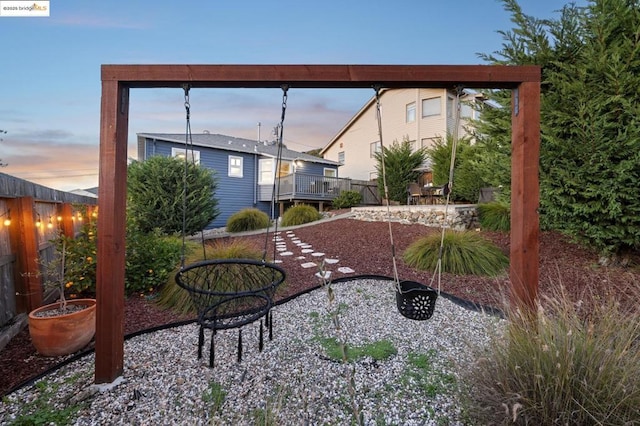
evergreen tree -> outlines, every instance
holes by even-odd
[[[640,98],[640,5],[638,0],[591,0],[587,8],[580,8],[570,3],[562,8],[559,19],[541,20],[525,15],[515,0],[504,0],[505,9],[510,12],[516,28],[503,32],[503,48],[492,55],[480,55],[483,59],[496,64],[526,65],[537,64],[542,66],[540,187],[541,191],[541,222],[544,226],[561,230],[596,248],[609,257],[622,254],[640,247],[640,166]],[[483,158],[484,171],[494,167],[495,173],[487,175],[493,186],[497,183],[508,187],[510,140],[510,96],[501,91],[487,93],[505,107],[491,112],[486,111],[478,125],[476,137],[486,153]]]
[[[406,203],[407,199],[407,188],[410,182],[416,182],[421,172],[416,170],[422,165],[426,158],[426,154],[425,150],[421,148],[416,151],[412,150],[411,143],[405,138],[402,143],[396,141],[389,147],[385,146],[381,152],[376,152],[375,157],[377,162],[376,167],[378,175],[378,189],[380,196],[384,198],[384,189],[382,165],[383,154],[384,157],[386,176],[390,200],[396,201],[402,203]]]
[[[158,229],[167,234],[182,233],[183,227],[183,197],[186,192],[185,234],[190,235],[201,230],[220,214],[217,208],[218,201],[214,197],[217,186],[217,181],[210,170],[188,162],[186,169],[186,186],[185,182],[185,161],[176,158],[160,156],[154,156],[143,162],[134,162],[129,165],[127,177],[128,195],[128,211],[135,223],[141,231],[146,232]]]

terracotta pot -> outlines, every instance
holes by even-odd
[[[95,333],[96,309],[96,299],[75,299],[67,301],[67,305],[75,305],[86,306],[85,309],[61,315],[37,316],[39,312],[54,310],[59,308],[60,303],[49,304],[33,310],[29,315],[29,330],[32,341],[39,354],[46,356],[57,356],[71,354],[85,347],[91,340]]]

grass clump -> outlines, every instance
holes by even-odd
[[[444,372],[434,364],[437,357],[436,351],[432,349],[425,353],[410,352],[408,355],[408,365],[406,370],[403,374],[402,381],[415,384],[428,397],[432,398],[449,391],[456,386],[456,379],[453,374]]]
[[[332,200],[332,207],[335,209],[352,208],[350,207],[358,206],[362,201],[362,195],[357,191],[351,190],[347,190],[341,192],[337,197]]]
[[[490,231],[510,231],[510,208],[509,204],[501,202],[491,202],[489,203],[479,204],[477,207],[479,220],[481,228]]]
[[[474,231],[458,231],[446,230],[443,241],[442,264],[442,271],[462,275],[479,275],[494,276],[503,272],[509,262],[508,258],[497,246]],[[440,233],[429,235],[421,238],[412,243],[405,251],[403,256],[404,260],[408,265],[421,270],[434,270],[437,264],[441,241]]]
[[[218,412],[221,408],[226,399],[227,395],[227,391],[225,391],[221,384],[215,381],[209,382],[209,387],[203,392],[202,397],[203,402],[206,404],[210,411],[210,413],[214,413]]]
[[[188,241],[185,248],[185,264],[188,265],[205,259],[251,259],[258,260],[262,259],[262,251],[247,241],[239,240],[234,240],[230,242],[216,241],[212,244],[206,245],[204,254],[201,244],[193,241]],[[175,277],[180,269],[180,265],[177,265],[174,270],[170,273],[156,300],[157,304],[163,308],[170,309],[179,314],[183,315],[195,313],[196,309],[188,292],[181,288],[175,281]]]
[[[321,214],[313,206],[302,204],[288,208],[285,212],[282,217],[281,226],[292,226],[299,225],[312,222],[321,219]]]
[[[346,346],[346,360],[343,358],[343,354],[341,346],[337,339],[331,338],[320,339],[328,358],[338,361],[354,361],[362,358],[369,357],[375,360],[380,361],[387,359],[397,354],[397,350],[391,341],[387,340],[382,340],[369,343],[359,346]]]
[[[13,426],[32,425],[47,425],[51,424],[58,425],[63,425],[70,424],[79,411],[83,408],[83,404],[72,404],[61,407],[54,402],[60,389],[60,385],[46,381],[40,381],[35,386],[39,392],[36,398],[24,404],[22,408],[22,413],[14,420],[8,424]]]
[[[637,307],[623,308],[613,297],[591,296],[590,301],[584,300],[574,303],[561,288],[555,288],[539,306],[536,319],[517,311],[510,313],[510,321],[505,335],[496,336],[479,356],[479,364],[464,382],[468,384],[469,413],[477,418],[480,424],[573,424],[624,425],[638,424],[640,417],[640,312]],[[636,288],[632,296],[637,300],[640,293]]]
[[[267,228],[270,224],[270,220],[267,214],[256,208],[246,208],[230,216],[226,224],[226,230],[231,233],[250,231]]]

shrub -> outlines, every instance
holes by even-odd
[[[416,182],[421,172],[417,170],[424,162],[426,158],[426,151],[421,148],[414,151],[407,135],[401,143],[396,140],[389,146],[375,153],[378,189],[381,198],[385,198],[383,178],[382,160],[384,159],[386,179],[389,193],[389,199],[401,203],[406,203],[407,197],[407,189],[409,182]]]
[[[181,239],[177,237],[165,236],[158,230],[148,233],[144,233],[137,229],[130,226],[127,235],[127,243],[125,265],[125,290],[126,294],[143,293],[151,293],[165,283],[169,275],[179,261],[182,245]]]
[[[129,166],[127,172],[128,214],[143,232],[150,232],[159,227],[165,234],[182,233],[184,225],[186,235],[191,235],[201,230],[219,215],[218,201],[214,196],[217,189],[218,182],[211,170],[194,164],[190,162],[185,165],[185,161],[172,157],[154,156],[143,162],[134,161]],[[184,200],[186,203],[186,214],[183,221]],[[187,200],[182,199],[186,188]]]
[[[506,334],[498,334],[477,354],[482,363],[467,373],[466,382],[467,411],[481,424],[575,424],[624,425],[636,424],[640,416],[640,376],[637,371],[640,364],[640,331],[639,312],[637,306],[624,308],[617,300],[609,296],[592,295],[576,305],[557,284],[550,292],[552,296],[543,299],[535,320],[518,312],[510,312]],[[637,287],[627,297],[637,300],[640,294]]]
[[[500,202],[491,202],[477,205],[479,223],[482,229],[493,231],[510,231],[510,207],[508,204]]]
[[[262,251],[250,243],[242,240],[234,240],[231,242],[224,242],[220,240],[205,246],[205,253],[199,243],[192,241],[188,241],[185,247],[185,264],[191,264],[205,259],[226,259],[243,258],[259,260],[262,259]],[[196,312],[195,308],[192,303],[189,293],[180,287],[175,281],[175,277],[181,267],[179,266],[170,272],[164,284],[156,301],[160,307],[171,309],[177,313],[182,314],[190,314]]]
[[[180,238],[165,236],[158,230],[148,233],[142,232],[129,220],[127,224],[126,237],[125,277],[125,294],[152,292],[165,282],[169,274],[174,268],[180,258],[181,244]],[[96,292],[96,265],[97,249],[96,245],[97,224],[96,220],[85,224],[79,236],[72,238],[61,235],[53,241],[59,252],[64,241],[65,247],[65,282],[66,292],[70,297],[83,296],[93,296]]]
[[[332,202],[332,206],[336,209],[349,208],[359,205],[362,201],[362,196],[359,192],[351,190],[346,191],[342,191]]]
[[[313,207],[309,205],[299,204],[301,205],[293,206],[286,210],[282,217],[281,226],[292,226],[299,225],[315,221],[321,219],[321,214]]]
[[[256,208],[246,208],[230,216],[226,224],[226,228],[228,232],[242,232],[266,228],[269,226],[270,222],[269,216],[265,213]]]
[[[508,258],[497,246],[474,231],[454,231],[448,230],[444,233],[442,259],[442,271],[457,274],[485,275],[494,276],[502,273],[508,264]],[[411,244],[405,251],[403,256],[406,263],[410,266],[423,270],[435,269],[437,264],[441,241],[441,233],[434,233],[419,239]]]

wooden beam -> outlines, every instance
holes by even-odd
[[[12,250],[16,255],[15,277],[16,303],[16,313],[25,313],[42,306],[43,290],[40,269],[39,245],[35,220],[34,197],[21,197],[8,200],[8,205],[11,210],[12,220],[10,227],[10,235]]]
[[[99,203],[101,216],[98,222],[97,249],[97,296],[95,360],[95,383],[111,383],[122,374],[123,368],[125,246],[125,223],[126,189],[128,114],[129,102],[128,97],[129,89],[124,85],[116,81],[106,81],[102,87],[100,142]]]
[[[61,231],[63,235],[69,238],[75,238],[75,233],[73,217],[73,208],[71,203],[63,203],[58,206],[57,214],[61,219],[59,224]]]
[[[511,229],[510,262],[511,302],[516,306],[528,309],[534,312],[538,293],[539,271],[539,179],[540,119],[540,82],[524,82],[512,94],[512,156],[511,179]]]
[[[370,88],[376,84],[386,88],[451,88],[458,85],[469,88],[495,88],[518,89],[514,99],[518,109],[513,115],[512,203],[511,266],[510,273],[513,298],[531,307],[537,295],[538,263],[538,222],[537,211],[539,199],[537,179],[539,140],[540,67],[534,66],[448,65],[162,65],[102,65],[102,105],[101,118],[99,204],[101,215],[98,225],[97,318],[96,345],[96,383],[113,382],[123,371],[123,345],[126,167],[128,112],[128,89],[150,87],[180,87],[187,82],[193,87],[224,88],[277,88],[285,84],[293,88]]]
[[[522,81],[539,81],[539,66],[451,65],[257,65],[102,65],[102,81],[123,81],[130,87],[178,87],[187,82],[193,87],[244,87],[277,88],[284,84],[294,88],[370,88],[374,85],[378,84],[386,88],[420,88],[453,87],[459,83],[469,88],[515,88]]]

